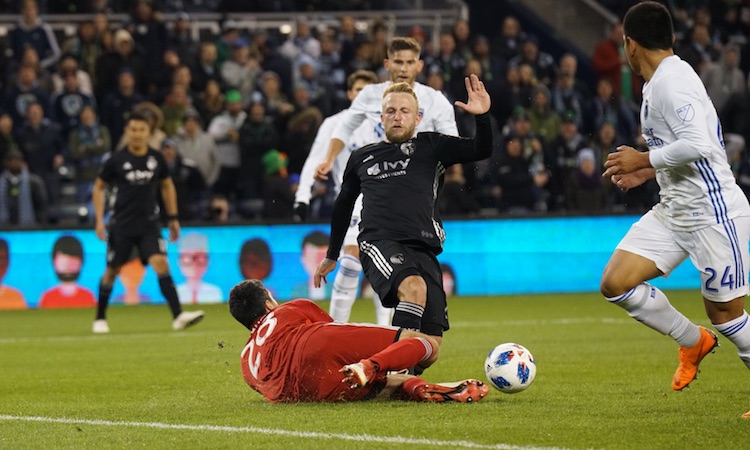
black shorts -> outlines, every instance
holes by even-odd
[[[115,229],[110,229],[109,233],[106,258],[108,267],[119,267],[138,256],[144,265],[148,264],[148,260],[152,255],[159,254],[166,254],[167,245],[161,234],[161,229],[156,226],[147,228],[143,233],[136,235],[129,235]],[[133,252],[137,249],[137,255]]]
[[[393,241],[382,240],[371,242],[363,241],[359,244],[361,261],[365,275],[373,288],[379,295],[383,306],[394,307],[399,303],[398,296],[398,286],[408,276],[417,275],[423,278],[427,286],[427,301],[422,319],[421,332],[441,337],[443,331],[449,330],[446,296],[443,288],[441,267],[434,254],[429,250],[407,245]]]

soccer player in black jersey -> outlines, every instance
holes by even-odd
[[[446,166],[480,160],[491,156],[493,140],[489,114],[491,100],[483,84],[474,74],[465,80],[469,102],[455,102],[456,106],[476,116],[476,138],[460,138],[432,132],[413,134],[420,119],[417,97],[408,83],[395,83],[384,91],[381,119],[385,130],[385,141],[363,147],[352,154],[345,170],[341,191],[334,206],[331,229],[331,239],[327,256],[319,265],[314,280],[318,286],[335,267],[340,247],[345,235],[354,203],[359,193],[363,193],[363,207],[358,240],[363,268],[370,283],[380,296],[384,306],[397,308],[392,321],[393,326],[419,330],[435,337],[440,342],[442,334],[449,328],[446,299],[442,283],[442,272],[436,257],[441,251],[445,235],[441,222],[436,216],[437,200]]]
[[[150,129],[145,117],[134,113],[129,118],[125,128],[127,146],[114,152],[104,164],[95,182],[92,194],[95,213],[95,230],[98,237],[107,242],[107,266],[100,282],[97,313],[93,328],[93,333],[109,333],[109,328],[106,319],[106,311],[115,279],[122,265],[132,259],[132,253],[135,248],[143,264],[150,264],[157,274],[161,291],[168,303],[173,315],[173,329],[181,330],[201,320],[205,314],[201,311],[182,311],[166,257],[166,243],[162,237],[157,195],[161,195],[167,214],[171,242],[179,239],[180,229],[178,220],[175,187],[168,173],[165,161],[161,153],[148,147]],[[108,185],[111,189],[111,214],[108,228],[104,222],[105,204],[105,189]]]

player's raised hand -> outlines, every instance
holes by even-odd
[[[471,74],[470,76],[465,78],[465,83],[468,95],[467,103],[456,101],[454,105],[469,113],[475,115],[486,113],[490,109],[491,103],[491,99],[483,83],[475,74]]]

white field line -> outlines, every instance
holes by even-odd
[[[468,441],[427,439],[423,438],[412,438],[397,436],[379,436],[367,434],[353,434],[300,431],[255,427],[240,427],[209,425],[174,424],[155,422],[134,422],[99,420],[30,416],[0,415],[0,421],[14,421],[67,424],[139,428],[198,431],[202,432],[245,433],[281,436],[295,438],[307,438],[361,442],[415,445],[424,445],[438,447],[503,450],[565,450],[558,447],[542,447],[520,446],[505,444],[485,444]]]
[[[193,331],[176,333],[166,332],[160,333],[148,333],[126,334],[119,335],[115,332],[105,335],[52,336],[32,337],[16,337],[0,338],[0,345],[39,342],[71,342],[101,340],[134,340],[160,338],[168,337],[173,338],[204,336],[215,336],[220,333],[213,331]],[[527,327],[542,326],[561,326],[595,324],[618,325],[637,323],[632,319],[628,318],[586,317],[578,317],[576,318],[567,318],[532,320],[466,321],[451,322],[450,326],[454,329],[461,328],[474,328],[521,326]]]

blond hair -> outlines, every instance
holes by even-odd
[[[418,106],[418,99],[415,92],[409,84],[405,82],[392,83],[384,92],[383,97],[384,99],[388,94],[393,93],[405,93],[411,95],[414,99]]]

